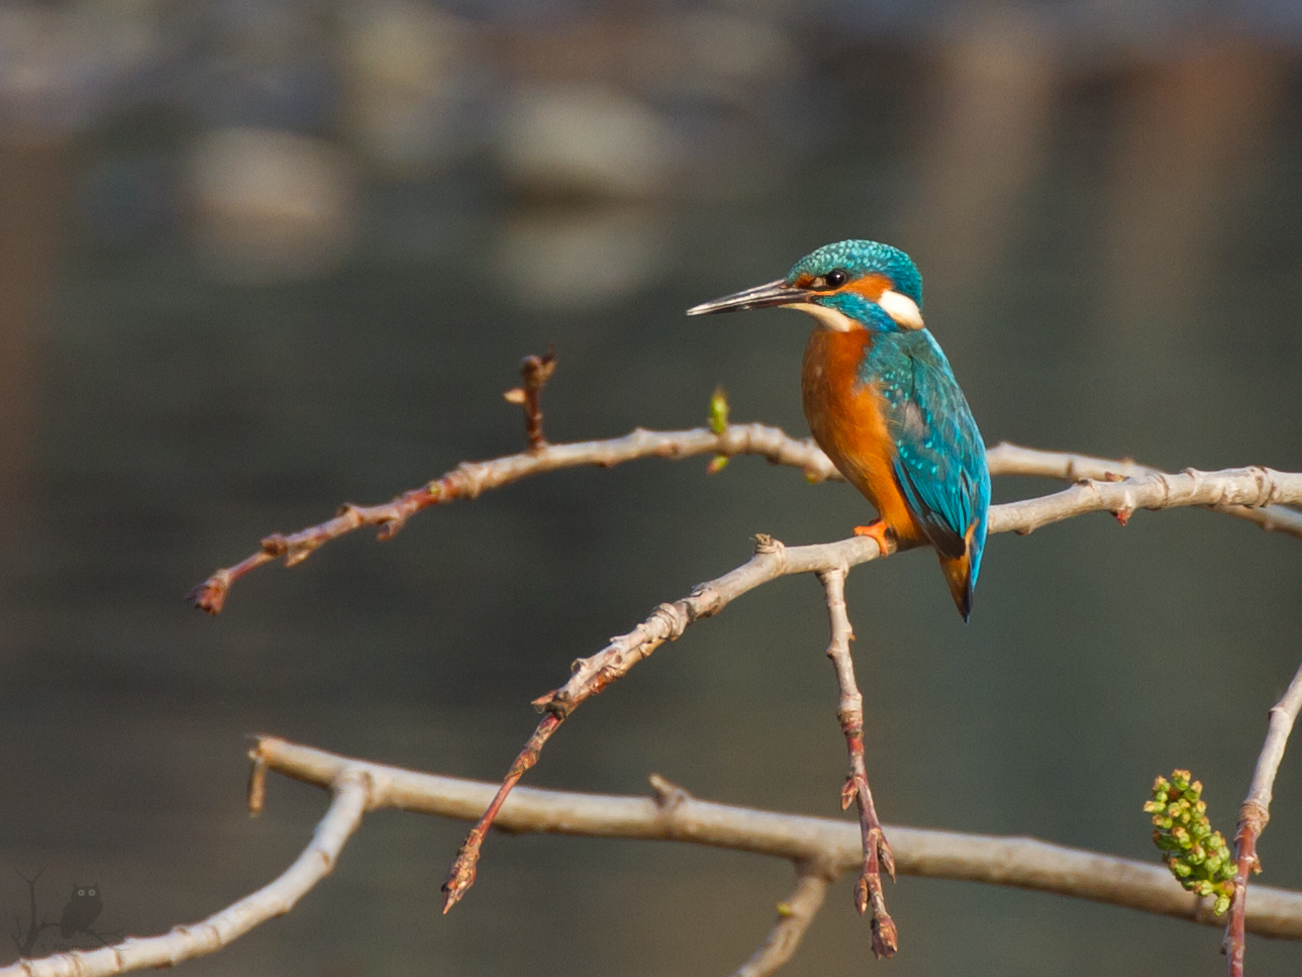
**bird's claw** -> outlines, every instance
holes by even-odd
[[[883,558],[894,552],[895,544],[893,533],[883,520],[878,520],[869,525],[854,527],[854,536],[871,538],[877,543],[880,553]]]

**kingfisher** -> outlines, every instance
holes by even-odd
[[[855,534],[874,538],[884,556],[895,549],[928,544],[935,549],[955,604],[966,622],[969,618],[987,532],[990,482],[983,439],[944,352],[924,325],[922,277],[910,257],[898,248],[867,240],[846,240],[821,247],[798,261],[784,278],[692,307],[689,315],[775,307],[798,309],[816,320],[803,356],[802,405],[813,437],[843,476],[873,504],[879,518],[869,525],[855,527]]]

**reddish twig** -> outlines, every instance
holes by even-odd
[[[230,567],[220,569],[186,595],[198,608],[212,614],[219,614],[234,582],[256,568],[282,557],[287,568],[301,562],[324,544],[364,527],[379,527],[379,540],[391,540],[414,514],[434,505],[475,498],[484,492],[536,475],[578,466],[612,467],[628,461],[653,457],[677,459],[706,454],[733,456],[758,454],[773,463],[802,469],[811,481],[842,478],[813,441],[793,439],[779,428],[760,424],[738,424],[718,434],[706,428],[671,431],[636,430],[620,438],[562,444],[548,444],[540,448],[487,461],[465,462],[424,486],[406,492],[387,503],[373,506],[344,505],[333,519],[288,535],[274,534],[263,540],[259,551]]]
[[[862,695],[857,686],[850,649],[854,636],[848,617],[843,585],[849,567],[837,567],[818,573],[825,590],[831,629],[831,639],[826,653],[835,666],[840,696],[837,716],[846,740],[850,761],[850,771],[841,793],[841,805],[844,810],[853,802],[857,803],[863,852],[863,864],[855,888],[855,905],[860,914],[872,909],[872,949],[876,958],[891,957],[898,948],[897,929],[886,908],[880,873],[882,867],[895,879],[894,859],[876,811],[867,777],[863,742],[864,720]]]
[[[543,427],[543,413],[540,406],[540,394],[555,371],[556,361],[554,346],[550,346],[543,356],[531,355],[523,360],[521,366],[523,386],[506,391],[503,396],[508,402],[522,406],[525,414],[527,443],[530,451],[538,451],[548,446]]]
[[[1245,946],[1245,926],[1248,877],[1262,869],[1256,853],[1256,844],[1269,819],[1274,782],[1291,732],[1302,704],[1302,667],[1299,667],[1285,693],[1270,711],[1267,735],[1258,759],[1248,794],[1241,808],[1236,835],[1236,873],[1234,881],[1235,892],[1232,900],[1224,945],[1229,977],[1243,977]]]
[[[462,845],[445,884],[445,913],[473,884],[482,842],[499,809],[524,772],[537,762],[540,749],[565,719],[587,698],[599,693],[667,641],[677,639],[692,622],[716,614],[735,597],[781,575],[822,569],[825,562],[855,564],[870,560],[880,553],[876,542],[869,537],[856,537],[838,542],[790,549],[766,536],[759,536],[753,559],[723,576],[696,587],[689,595],[673,603],[661,603],[646,620],[630,632],[614,639],[598,653],[574,663],[572,676],[564,686],[534,701],[535,707],[548,713],[508,772],[491,804]]]
[[[553,712],[543,719],[526,745],[517,757],[484,813],[471,831],[460,849],[442,889],[444,895],[443,913],[447,913],[474,883],[483,840],[508,796],[525,772],[537,763],[542,748],[563,720],[563,716]]]
[[[263,539],[260,550],[233,566],[220,569],[185,595],[197,608],[214,615],[221,612],[232,584],[247,573],[267,563],[283,557],[285,567],[291,567],[304,560],[323,544],[366,526],[379,527],[378,539],[389,540],[403,527],[410,516],[429,506],[466,496],[471,489],[460,468],[420,488],[411,490],[385,504],[367,507],[345,503],[333,519],[289,535],[273,534]]]

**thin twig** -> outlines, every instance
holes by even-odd
[[[101,977],[133,970],[170,966],[189,959],[214,953],[262,923],[290,911],[298,900],[332,870],[346,841],[357,830],[368,803],[368,785],[366,771],[351,767],[325,785],[335,793],[328,812],[318,824],[310,844],[283,874],[265,887],[198,923],[173,927],[167,934],[145,938],[129,938],[122,942],[91,951],[70,951],[35,960],[22,960],[0,970],[0,977]]]
[[[534,706],[547,714],[509,770],[497,794],[460,849],[444,885],[444,913],[461,898],[474,882],[482,843],[500,807],[525,770],[537,763],[540,751],[563,721],[587,698],[604,690],[668,640],[676,640],[693,621],[714,615],[739,595],[785,574],[824,570],[830,566],[853,566],[878,556],[878,543],[870,537],[854,537],[840,542],[790,548],[761,534],[751,560],[717,579],[698,585],[690,594],[672,603],[662,603],[635,630],[615,638],[597,654],[574,663],[570,680],[563,686],[534,701]]]
[[[778,905],[778,918],[764,942],[746,962],[733,973],[732,977],[769,977],[791,959],[816,915],[824,904],[828,887],[832,879],[825,871],[811,865],[802,865],[798,871],[797,883],[789,897]]]
[[[620,438],[547,446],[489,461],[465,462],[424,486],[406,491],[387,503],[371,506],[343,505],[334,518],[291,534],[274,533],[263,540],[259,550],[233,566],[221,568],[185,595],[195,606],[213,615],[221,611],[233,583],[256,568],[282,558],[287,568],[301,562],[324,544],[364,527],[376,527],[381,541],[393,538],[413,515],[433,505],[474,498],[481,493],[529,477],[565,468],[593,465],[607,467],[649,457],[677,459],[707,454],[725,457],[760,455],[772,463],[801,469],[810,481],[843,480],[841,475],[811,439],[794,439],[778,428],[760,424],[730,424],[719,434],[706,427],[673,431],[636,430]],[[1036,450],[1003,443],[989,450],[988,461],[992,475],[1022,475],[1074,480],[1085,477],[1106,480],[1110,477],[1156,475],[1156,470],[1127,461],[1110,461],[1089,456]],[[1302,514],[1279,506],[1259,508],[1215,504],[1217,511],[1254,521],[1266,529],[1302,537]]]
[[[511,767],[492,800],[460,848],[445,882],[441,888],[445,895],[442,911],[445,915],[475,882],[482,843],[489,829],[493,824],[503,804],[524,773],[537,762],[542,748],[564,718],[554,713],[545,717]]]
[[[1261,870],[1256,851],[1256,844],[1269,819],[1274,783],[1291,732],[1302,704],[1302,667],[1299,667],[1284,695],[1270,711],[1267,735],[1258,759],[1248,794],[1241,808],[1236,836],[1236,873],[1234,881],[1235,890],[1226,931],[1225,946],[1229,977],[1242,977],[1244,961],[1246,892],[1249,875]]]
[[[895,879],[895,869],[892,854],[876,811],[867,776],[863,742],[864,725],[863,698],[855,679],[850,643],[854,638],[844,597],[844,583],[848,568],[836,567],[818,573],[825,590],[832,636],[827,651],[836,671],[840,696],[837,715],[846,741],[850,762],[849,773],[841,792],[841,805],[843,810],[853,803],[857,804],[860,825],[863,857],[862,867],[854,892],[855,905],[860,914],[872,909],[872,950],[877,959],[893,956],[898,948],[898,931],[886,908],[880,873],[882,867]]]
[[[506,391],[503,397],[509,402],[522,406],[525,414],[527,443],[530,451],[537,452],[548,446],[543,427],[544,416],[540,406],[541,392],[555,371],[556,365],[555,349],[552,345],[543,356],[531,355],[522,360],[521,369],[523,386]]]
[[[259,567],[282,557],[287,568],[301,562],[326,543],[364,527],[377,527],[379,540],[392,539],[413,515],[433,505],[476,498],[479,494],[533,476],[561,469],[585,466],[611,467],[633,460],[654,457],[675,459],[706,454],[733,456],[752,454],[767,458],[771,463],[801,468],[811,481],[841,478],[829,460],[811,440],[797,441],[777,428],[759,424],[730,425],[721,435],[704,428],[675,431],[652,431],[637,429],[622,438],[554,445],[486,461],[465,462],[426,485],[405,492],[389,502],[373,506],[343,505],[334,518],[291,534],[272,534],[262,541],[260,550],[234,565],[220,569],[185,595],[195,606],[213,615],[221,612],[233,582]]]

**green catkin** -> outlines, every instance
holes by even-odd
[[[1185,889],[1201,896],[1215,896],[1214,913],[1221,916],[1228,908],[1234,893],[1235,862],[1221,832],[1213,830],[1206,815],[1206,803],[1201,799],[1202,783],[1192,780],[1188,770],[1173,770],[1170,780],[1160,775],[1154,782],[1149,800],[1142,807],[1150,815],[1154,826],[1153,839],[1169,869]]]

